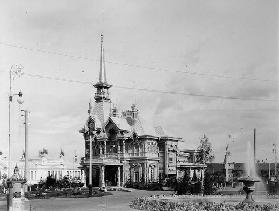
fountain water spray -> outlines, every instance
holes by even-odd
[[[247,176],[254,177],[258,176],[256,174],[256,169],[255,164],[254,157],[252,152],[251,143],[249,140],[247,143],[247,162],[245,166],[246,170]]]
[[[247,176],[243,177],[238,179],[238,181],[243,182],[244,185],[243,190],[245,191],[246,195],[246,197],[244,201],[242,202],[247,203],[254,203],[254,201],[252,197],[252,193],[255,189],[255,182],[260,182],[260,180],[256,177],[255,158],[255,154],[252,154],[251,145],[251,144],[249,140],[247,143],[247,156],[246,170]]]

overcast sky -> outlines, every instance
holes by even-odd
[[[242,163],[246,159],[247,142],[253,140],[253,128],[257,128],[257,159],[272,159],[272,144],[278,141],[278,1],[252,1],[234,0],[186,1],[146,0],[76,1],[72,0],[46,1],[39,0],[27,1],[0,1],[0,118],[0,148],[7,156],[8,148],[8,72],[12,64],[23,64],[25,74],[21,78],[13,80],[13,93],[23,90],[25,102],[20,109],[15,99],[12,105],[12,156],[15,160],[20,157],[24,146],[24,124],[19,110],[23,108],[30,110],[30,121],[29,138],[31,154],[35,157],[43,147],[47,148],[52,157],[57,157],[61,148],[65,151],[66,158],[70,160],[75,152],[80,156],[84,156],[84,139],[78,131],[83,125],[87,117],[88,102],[95,92],[94,88],[88,84],[69,82],[31,77],[28,73],[58,78],[90,82],[96,82],[98,77],[98,62],[100,51],[100,34],[104,33],[104,39],[107,75],[108,81],[115,86],[111,88],[111,99],[121,109],[126,109],[136,102],[142,118],[157,125],[161,125],[172,134],[183,138],[182,148],[197,148],[201,135],[206,134],[212,143],[217,162],[224,160],[225,146],[229,139],[227,134],[232,134],[233,139],[230,148],[234,161]],[[241,99],[231,99],[173,94],[164,94],[119,88],[119,86],[142,88],[201,95],[235,97]]]

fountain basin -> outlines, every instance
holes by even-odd
[[[254,203],[254,201],[252,197],[252,193],[255,189],[255,184],[256,182],[260,182],[260,179],[259,179],[255,177],[245,176],[247,177],[242,177],[238,179],[239,182],[243,182],[244,185],[243,190],[245,191],[246,195],[246,197],[244,201],[242,202],[247,203]]]
[[[240,182],[246,183],[247,181],[247,183],[252,182],[254,184],[256,182],[260,182],[260,179],[256,177],[246,176],[244,177],[242,177],[237,180]]]

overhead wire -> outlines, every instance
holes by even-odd
[[[257,101],[267,101],[274,102],[278,101],[277,99],[249,98],[245,98],[233,96],[211,95],[200,94],[194,93],[189,93],[172,91],[152,89],[121,86],[114,85],[114,87],[122,89],[133,90],[141,91],[150,92],[165,94],[170,94],[185,95],[199,97],[217,98],[234,100]],[[52,54],[62,56],[64,56],[77,59],[81,59],[94,60],[87,57],[86,57],[71,55],[65,53],[61,53],[35,48],[30,48],[20,45],[7,44],[7,43],[0,42],[0,44],[18,48],[31,51],[37,51],[43,53]],[[27,76],[39,78],[53,80],[68,82],[83,84],[92,84],[91,82],[85,81],[74,80],[65,78],[55,77],[37,74],[25,73]],[[168,69],[161,69],[150,67],[138,65],[108,61],[105,62],[108,63],[122,65],[132,67],[142,68],[156,70],[161,70],[168,71]],[[250,78],[241,77],[240,79],[250,80],[267,81],[279,82],[275,80]],[[206,75],[208,74],[193,72],[175,71],[175,72],[191,74],[202,75]],[[216,77],[228,78],[232,78],[231,76],[219,75],[210,75]]]
[[[117,65],[119,65],[129,67],[147,69],[153,71],[167,72],[174,73],[178,73],[191,75],[198,76],[214,78],[232,79],[247,80],[251,81],[268,82],[275,83],[279,83],[279,80],[265,79],[256,78],[252,78],[245,76],[239,76],[241,77],[227,75],[203,73],[199,72],[195,72],[176,70],[171,70],[167,68],[161,68],[145,66],[146,65],[131,64],[118,62],[116,61],[106,60],[106,63]],[[31,51],[35,51],[46,54],[51,54],[53,55],[62,56],[74,59],[81,59],[85,60],[98,61],[95,59],[89,58],[89,57],[73,55],[61,52],[52,51],[44,50],[45,49],[27,47],[23,45],[20,45],[12,44],[4,42],[0,42],[0,45],[3,45],[15,48]]]
[[[145,88],[140,88],[124,86],[112,85],[116,88],[129,90],[133,90],[149,92],[164,94],[169,94],[182,95],[198,97],[216,98],[234,100],[253,101],[261,101],[276,102],[279,100],[275,99],[253,98],[246,98],[234,96],[211,95],[193,93],[189,93],[173,91],[161,90]],[[55,77],[44,75],[38,74],[24,73],[24,75],[35,78],[53,80],[65,82],[82,84],[85,85],[93,85],[93,83],[88,81],[84,81],[76,80],[65,78]],[[3,72],[7,72],[5,71],[0,71]]]
[[[130,90],[134,90],[141,91],[157,93],[166,94],[171,94],[182,95],[198,97],[217,98],[233,100],[237,100],[254,101],[265,101],[276,102],[279,100],[275,99],[271,99],[255,98],[245,98],[234,96],[211,95],[202,94],[192,93],[179,92],[175,91],[160,90],[156,89],[140,88],[133,87],[123,86],[114,85],[115,88]],[[38,78],[45,79],[60,81],[68,82],[73,83],[77,83],[87,85],[91,84],[92,86],[92,82],[76,80],[69,79],[65,78],[53,77],[44,75],[36,74],[25,73],[25,75]]]

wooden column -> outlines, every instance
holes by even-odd
[[[104,156],[106,157],[107,152],[105,151],[107,151],[106,148],[106,141],[104,139]]]
[[[125,140],[123,140],[123,157],[125,157]]]
[[[120,187],[120,166],[118,166],[117,169],[117,186]]]
[[[165,150],[165,160],[164,164],[165,176],[169,175],[168,174],[168,146],[166,140],[164,144],[165,144],[165,148],[164,146]]]
[[[118,140],[117,151],[117,155],[119,159],[120,156],[120,140]]]
[[[99,142],[99,146],[100,158],[103,153],[103,148],[102,150],[103,146],[102,148],[102,144],[103,143]]]
[[[105,186],[105,166],[103,165],[101,166],[100,167],[100,187],[104,188]]]
[[[143,180],[142,179],[142,165],[140,163],[139,166],[140,164],[139,169],[139,181]]]
[[[148,165],[149,164],[145,163],[145,182],[148,182],[148,176],[149,178],[148,173],[149,173],[148,170]]]
[[[123,187],[126,181],[125,177],[126,177],[125,167],[125,163],[123,163],[122,170],[122,185]]]
[[[157,168],[157,172],[156,179],[159,183],[159,163],[158,162],[156,166]]]

